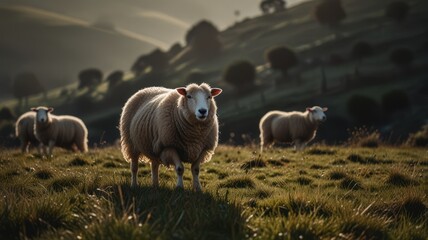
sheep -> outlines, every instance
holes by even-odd
[[[30,109],[36,113],[36,120],[34,126],[35,137],[40,141],[40,145],[43,149],[44,155],[51,157],[53,148],[55,146],[61,147],[70,150],[79,151],[83,153],[88,151],[87,141],[88,132],[86,127],[82,120],[76,117],[67,115],[58,116],[51,114],[54,108],[40,107]],[[47,152],[46,146],[49,148]]]
[[[34,121],[36,116],[35,112],[30,111],[21,115],[17,120],[15,124],[15,133],[16,137],[20,140],[20,144],[21,152],[24,153],[28,153],[29,151],[29,146],[32,145],[36,146],[37,150],[37,151],[40,155],[41,152],[39,147],[39,143],[34,133]]]
[[[261,119],[259,124],[261,145],[261,152],[263,148],[272,146],[274,142],[295,143],[295,150],[303,150],[308,142],[310,142],[315,136],[320,123],[326,121],[326,115],[323,113],[329,109],[317,106],[311,108],[307,107],[305,112],[295,112],[271,111],[265,114]]]
[[[184,168],[183,163],[190,163],[193,181],[193,189],[201,192],[201,186],[199,180],[199,172],[200,164],[210,160],[218,143],[218,122],[216,114],[217,107],[213,97],[217,96],[223,91],[218,88],[211,88],[206,82],[199,85],[193,83],[187,86],[174,89],[169,89],[161,87],[151,87],[140,90],[128,99],[123,108],[119,122],[121,150],[124,157],[131,164],[131,187],[137,187],[137,181],[138,161],[150,162],[152,183],[155,188],[159,185],[158,172],[160,163],[167,166],[174,164],[177,177],[177,188],[183,188],[183,178]]]

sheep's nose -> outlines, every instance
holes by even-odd
[[[205,109],[200,109],[198,110],[200,114],[205,115],[207,112],[207,110]]]
[[[325,121],[327,119],[326,116],[323,116],[322,120]]]

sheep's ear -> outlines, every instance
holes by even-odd
[[[37,112],[37,108],[33,108],[35,107],[31,108],[31,111]]]
[[[219,95],[222,91],[222,89],[218,88],[211,88],[211,95],[214,97]]]
[[[176,88],[176,90],[180,95],[185,96],[187,95],[187,92],[185,87],[178,87],[180,88]]]
[[[50,107],[48,108],[48,112],[53,112],[54,108]]]
[[[309,112],[313,112],[312,108],[308,107],[305,109]]]
[[[329,109],[326,107],[324,107],[322,108],[323,112],[325,112]]]

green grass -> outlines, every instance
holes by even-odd
[[[0,153],[0,236],[9,239],[33,238],[38,239],[80,238],[87,239],[306,239],[425,239],[428,235],[428,205],[427,192],[428,166],[423,163],[428,161],[426,149],[393,147],[366,148],[322,147],[310,148],[302,152],[296,152],[289,149],[272,148],[259,156],[255,147],[242,147],[220,146],[211,161],[202,165],[200,178],[203,188],[201,193],[191,191],[191,174],[187,163],[184,178],[185,190],[175,189],[176,176],[172,168],[160,167],[160,185],[157,189],[151,186],[150,167],[141,163],[139,171],[139,186],[135,189],[130,189],[130,171],[117,148],[91,150],[88,154],[79,154],[58,150],[53,158],[45,159],[29,154],[20,154],[18,150],[5,150]]]

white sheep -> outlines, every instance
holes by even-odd
[[[315,106],[311,108],[307,108],[305,112],[295,112],[271,111],[267,113],[261,118],[259,126],[260,130],[261,150],[262,152],[264,147],[271,147],[275,142],[294,143],[296,151],[304,149],[307,143],[311,141],[315,137],[319,124],[327,119],[324,112],[328,110],[327,108],[322,108],[318,106]]]
[[[51,114],[54,108],[39,107],[31,109],[36,112],[36,120],[34,126],[35,136],[40,142],[40,144],[43,149],[43,153],[48,156],[52,156],[53,147],[56,146],[75,151],[87,152],[88,148],[87,144],[88,140],[87,141],[88,132],[86,127],[82,120],[76,117],[67,115],[58,116]],[[46,146],[48,147],[48,151],[46,151]]]
[[[35,136],[34,131],[34,123],[36,115],[36,113],[32,111],[22,114],[17,120],[15,126],[15,133],[16,137],[20,140],[20,144],[21,152],[23,153],[27,152],[28,154],[30,145],[35,145],[39,154],[41,153],[39,146],[39,142]]]
[[[184,169],[183,162],[191,163],[191,170],[193,178],[193,188],[198,191],[202,190],[199,180],[199,169],[201,163],[209,161],[218,143],[218,122],[216,114],[217,108],[213,98],[223,91],[218,88],[213,88],[204,83],[200,85],[191,84],[184,88],[169,89],[161,87],[151,87],[143,89],[134,94],[126,103],[123,109],[120,120],[121,150],[125,159],[131,162],[132,186],[137,186],[138,160],[150,161],[151,165],[152,179],[153,186],[159,186],[158,171],[160,163],[167,166],[174,164],[177,175],[177,187],[183,188],[183,177]]]

